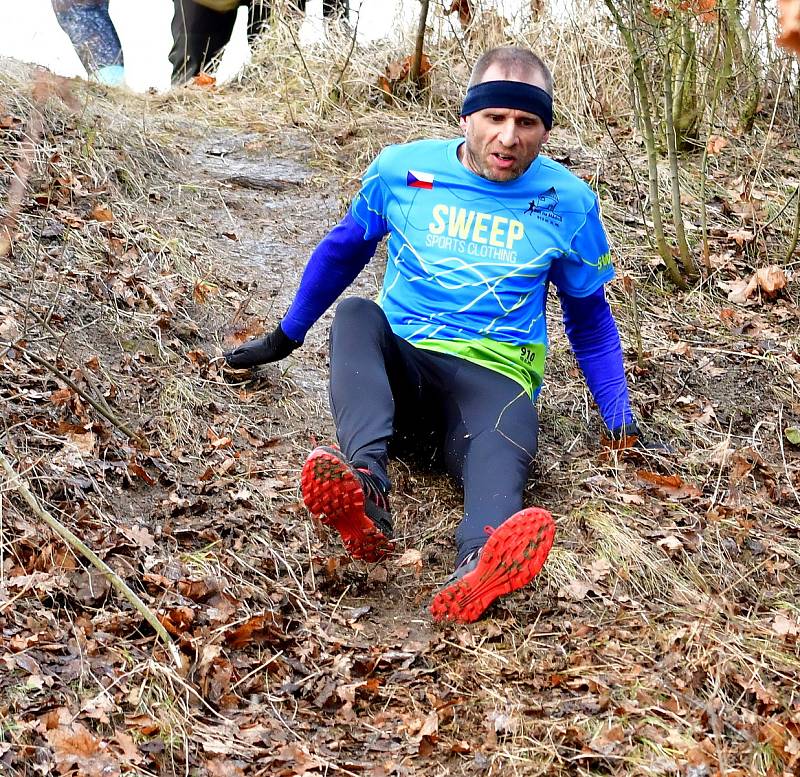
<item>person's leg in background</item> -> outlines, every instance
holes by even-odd
[[[69,37],[89,77],[111,85],[121,84],[124,79],[124,62],[120,41],[108,12],[109,0],[52,0],[52,6],[59,24]]]
[[[213,10],[191,0],[174,0],[174,13],[172,24],[173,46],[168,59],[173,66],[172,83],[176,85],[187,82],[203,70],[207,65],[229,42],[237,16],[238,9],[234,8],[230,11],[220,12]]]

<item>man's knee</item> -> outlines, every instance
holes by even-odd
[[[367,327],[378,322],[382,324],[385,320],[385,315],[379,305],[371,300],[358,297],[348,297],[339,302],[336,307],[333,325],[337,327],[353,325],[363,327]]]

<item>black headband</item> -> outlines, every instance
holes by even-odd
[[[543,89],[528,83],[510,80],[494,80],[480,83],[470,87],[467,91],[461,112],[462,117],[487,108],[509,108],[521,110],[539,116],[547,130],[551,130],[553,117],[552,110],[552,97]]]

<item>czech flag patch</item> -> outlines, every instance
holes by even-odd
[[[407,174],[407,186],[416,188],[427,189],[432,189],[434,185],[434,175],[430,173],[409,170]]]

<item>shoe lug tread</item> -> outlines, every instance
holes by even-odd
[[[351,556],[370,562],[376,562],[386,557],[394,548],[394,544],[364,515],[364,495],[361,485],[346,465],[324,449],[318,449],[311,454],[304,467],[301,478],[304,503],[311,513],[319,516],[322,523],[336,530],[341,536],[346,549]]]
[[[492,534],[483,550],[478,568],[439,593],[432,602],[431,609],[434,619],[466,623],[476,621],[494,600],[528,584],[540,570],[552,545],[555,527],[549,512],[535,508],[522,511],[509,519],[508,525],[502,525]],[[531,536],[532,522],[536,523],[535,535]]]

